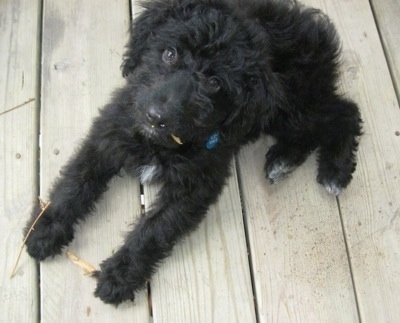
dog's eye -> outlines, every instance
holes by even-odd
[[[174,48],[168,48],[163,52],[162,56],[162,60],[166,63],[171,65],[176,63],[178,59],[178,54],[176,49]]]
[[[221,87],[221,82],[219,78],[215,76],[211,76],[213,77],[208,78],[208,86],[210,90],[211,91],[215,93],[219,91]]]

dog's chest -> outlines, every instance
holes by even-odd
[[[140,181],[142,184],[151,182],[161,175],[161,167],[158,165],[143,165],[139,167],[137,171]]]

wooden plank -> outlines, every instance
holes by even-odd
[[[238,185],[236,176],[232,176],[217,204],[210,209],[205,220],[198,229],[175,248],[172,254],[162,265],[151,281],[153,318],[154,322],[198,323],[207,322],[255,322],[255,314],[248,259]],[[155,194],[155,187],[145,186],[145,204],[150,206]]]
[[[265,139],[254,146],[248,147],[240,156],[240,171],[243,177],[245,209],[248,217],[249,237],[252,254],[260,322],[354,322],[358,320],[357,305],[353,289],[340,218],[335,198],[328,195],[314,180],[316,172],[316,164],[314,156],[284,182],[272,187],[266,185],[263,173],[264,156],[269,140]],[[341,2],[303,1],[311,6],[324,8],[327,13],[336,17],[336,22],[341,24],[340,33],[351,33],[357,25],[351,25],[351,18],[358,10],[344,9],[347,3]],[[361,169],[357,171],[355,181],[343,196],[360,195],[359,181]],[[349,68],[343,77],[354,79],[352,74],[354,70]],[[358,96],[353,91],[350,96],[360,101]],[[349,58],[350,54],[345,46],[345,58]],[[340,15],[335,10],[342,8]],[[349,18],[343,22],[342,16]]]
[[[391,79],[368,0],[351,0],[339,3],[327,0],[313,2],[325,9],[336,23],[343,40],[343,45],[345,53],[343,67],[343,88],[350,97],[356,98],[360,105],[364,122],[364,135],[361,141],[359,156],[359,166],[353,184],[340,198],[340,202],[353,271],[362,322],[398,322],[400,315],[398,300],[400,296],[400,273],[398,265],[400,261],[400,165],[399,161],[400,151],[400,137],[396,131],[400,131],[400,111]]]
[[[391,72],[398,96],[400,99],[400,26],[399,22],[400,12],[400,2],[396,0],[387,0],[383,1],[375,0],[370,1],[370,2],[374,11],[376,21],[378,24],[379,30]]]
[[[83,135],[87,132],[93,116],[97,115],[97,109],[107,103],[114,88],[123,82],[120,73],[121,56],[125,45],[129,21],[129,9],[128,2],[122,0],[76,1],[54,1],[48,0],[44,3],[42,106],[41,193],[45,196],[52,182],[59,172],[60,168],[72,154]],[[149,321],[147,297],[144,291],[136,300],[136,305],[127,302],[117,308],[104,304],[93,296],[95,280],[83,276],[80,270],[63,255],[53,259],[47,260],[41,264],[41,280],[42,322],[79,322],[84,320],[94,322],[122,322],[127,321],[144,322]],[[122,243],[124,231],[130,230],[128,226],[140,212],[140,191],[138,182],[128,178],[117,178],[111,184],[110,190],[106,193],[93,217],[79,227],[75,240],[67,249],[96,266],[114,251]]]
[[[23,238],[22,230],[29,215],[32,204],[37,195],[36,180],[37,135],[35,99],[38,76],[36,69],[38,46],[37,34],[39,25],[40,9],[40,1],[7,0],[2,2],[0,13],[0,41],[1,47],[0,58],[0,183],[0,311],[2,320],[6,322],[36,322],[38,317],[37,274],[35,263],[25,255],[21,259],[15,277],[10,281],[10,275]]]
[[[256,293],[260,322],[357,322],[357,312],[340,221],[335,197],[329,195],[315,182],[316,164],[313,156],[287,179],[281,183],[272,186],[267,183],[263,170],[265,152],[272,141],[266,137],[255,144],[247,147],[240,153],[239,159],[244,209],[246,214]]]

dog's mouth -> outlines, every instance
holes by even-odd
[[[162,145],[172,147],[177,145],[181,146],[188,142],[188,140],[184,140],[182,136],[175,133],[169,133],[165,131],[162,131],[162,129],[157,129],[154,127],[144,126],[146,127],[140,127],[140,132],[146,137]]]

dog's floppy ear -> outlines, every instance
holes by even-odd
[[[230,133],[230,129],[236,129],[235,135],[239,136],[246,136],[251,132],[253,128],[259,128],[256,126],[264,117],[265,108],[267,97],[264,80],[257,76],[252,76],[250,77],[246,77],[243,82],[243,88],[237,91],[237,95],[234,100],[233,109],[223,123],[222,126],[226,128]],[[233,136],[231,132],[229,136]]]
[[[168,11],[170,8],[167,1],[150,1],[140,3],[140,6],[144,8],[139,15],[133,21],[130,31],[130,38],[127,45],[127,49],[124,54],[121,68],[123,76],[125,77],[131,73],[140,62],[141,54],[146,47],[148,38],[154,30],[156,28],[165,22],[168,15]]]
[[[243,100],[237,101],[237,109],[233,111],[229,117],[225,120],[224,125],[226,126],[236,124],[235,129],[241,129],[241,132],[246,135],[259,128],[264,129],[271,118],[273,118],[277,110],[282,109],[287,109],[288,105],[285,98],[282,83],[278,76],[272,73],[263,72],[256,76],[250,77],[247,81],[248,87],[242,92],[247,94],[243,96]]]
[[[289,110],[289,105],[284,94],[285,93],[283,83],[279,75],[266,68],[253,89],[252,95],[249,101],[249,106],[258,107],[256,110],[256,118],[263,129],[267,125],[268,121],[273,119],[278,110]]]

